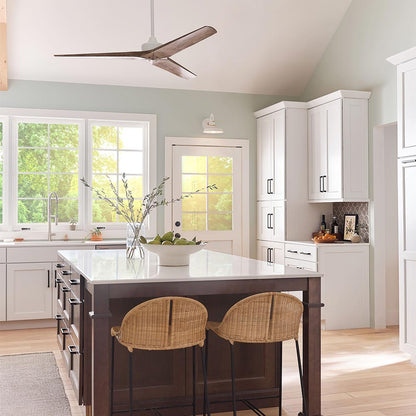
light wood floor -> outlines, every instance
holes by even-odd
[[[322,415],[327,416],[416,416],[416,367],[410,363],[406,354],[400,352],[398,348],[398,328],[390,328],[386,330],[374,330],[366,329],[323,332],[322,345]],[[57,348],[54,329],[39,329],[37,330],[11,331],[0,331],[0,355],[33,352],[54,351],[59,365],[63,365]],[[284,416],[295,416],[300,408],[300,391],[296,366],[294,345],[290,342],[285,342],[284,348],[283,391]],[[67,378],[63,378],[73,410],[73,416],[80,416],[81,414]],[[268,409],[264,411],[268,415],[276,415],[276,410]],[[251,412],[240,412],[239,416],[251,415]],[[228,413],[221,416],[231,415]]]

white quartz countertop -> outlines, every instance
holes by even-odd
[[[105,250],[101,251],[77,250],[61,250],[57,253],[71,265],[92,284],[127,283],[173,282],[189,282],[217,280],[231,280],[277,278],[293,278],[318,277],[323,275],[315,272],[301,270],[277,264],[273,264],[262,261],[206,250],[202,250],[190,256],[190,266],[173,267],[159,266],[157,254],[146,252],[144,260],[127,260],[125,250]]]
[[[369,243],[363,243],[365,242],[359,243],[353,243],[346,241],[337,241],[328,244],[316,243],[314,241],[310,240],[311,241],[285,241],[285,243],[301,244],[306,245],[319,246],[317,247],[324,246],[326,247],[331,246],[338,246],[342,245],[349,246],[369,246]]]
[[[54,240],[50,241],[46,240],[27,240],[15,242],[13,241],[10,242],[6,241],[0,241],[0,248],[15,247],[23,247],[32,246],[37,247],[42,246],[49,247],[47,246],[56,247],[62,247],[69,246],[67,247],[76,246],[81,246],[85,245],[90,246],[98,246],[126,244],[126,239],[112,240],[93,241],[89,240]]]

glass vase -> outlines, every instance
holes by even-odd
[[[140,230],[141,232],[140,224],[132,224],[128,223],[127,226],[126,250],[126,257],[129,259],[137,258],[142,260],[144,257],[144,250],[142,245],[140,241]]]

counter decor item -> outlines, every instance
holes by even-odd
[[[75,231],[76,229],[77,220],[75,218],[71,218],[69,222],[70,224],[70,229],[71,231]]]
[[[85,238],[85,241],[89,236],[91,241],[102,241],[103,239],[101,230],[97,227],[94,227],[96,228],[91,229],[89,233]]]
[[[163,196],[164,187],[169,177],[164,177],[158,186],[154,187],[150,192],[143,197],[141,203],[137,204],[137,199],[129,188],[128,181],[124,172],[121,179],[122,184],[119,192],[109,176],[107,175],[108,182],[113,195],[111,197],[107,196],[104,190],[95,188],[88,184],[84,178],[80,179],[84,186],[90,189],[99,199],[104,201],[119,215],[127,222],[127,226],[126,257],[130,259],[135,258],[144,259],[144,252],[142,244],[140,240],[144,225],[151,211],[160,206],[166,206],[192,196],[188,194],[167,200]],[[213,184],[201,189],[195,190],[194,193],[204,190],[213,190],[218,188]]]
[[[357,225],[358,223],[358,215],[356,214],[345,214],[344,217],[344,240],[347,241],[351,241],[352,236],[355,234]]]
[[[319,244],[322,243],[333,243],[335,242],[337,238],[336,235],[330,234],[331,233],[326,233],[324,234],[322,233],[315,236],[314,236],[313,240],[314,242]]]

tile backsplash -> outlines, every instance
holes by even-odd
[[[340,230],[344,231],[344,214],[358,214],[358,223],[360,226],[359,233],[361,237],[363,242],[369,242],[369,229],[368,206],[368,202],[338,202],[333,204],[333,215],[336,216],[338,224],[339,224]],[[330,222],[332,224],[332,217]]]

